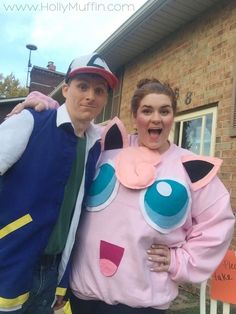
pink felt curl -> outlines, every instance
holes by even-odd
[[[141,189],[151,185],[154,181],[156,177],[156,170],[155,166],[160,162],[160,155],[157,151],[151,150],[145,147],[127,147],[122,150],[117,156],[115,162],[116,175],[119,181],[125,186],[129,188],[136,189]]]

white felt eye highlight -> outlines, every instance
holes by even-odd
[[[172,192],[172,188],[171,185],[165,182],[159,182],[158,184],[157,182],[156,188],[157,192],[161,195],[166,196],[170,196]]]

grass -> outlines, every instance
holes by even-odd
[[[199,314],[200,312],[199,303],[200,299],[199,297],[199,293],[190,293],[190,292],[183,289],[180,289],[180,293],[178,297],[173,303],[170,308],[166,313],[167,314]],[[222,303],[220,302],[219,301],[217,310],[217,314],[222,314],[223,312],[222,307]],[[230,314],[236,314],[236,305],[231,305]],[[206,313],[208,314],[210,313],[209,304],[209,299],[208,302],[206,309]]]

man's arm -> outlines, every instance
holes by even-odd
[[[35,110],[40,112],[41,111],[49,109],[57,109],[59,106],[58,102],[55,100],[39,92],[35,91],[33,92],[31,92],[22,103],[17,104],[13,109],[7,116],[8,117],[21,112],[24,108],[32,108]]]
[[[34,121],[33,117],[28,110],[23,110],[20,114],[12,116],[4,121],[0,126],[0,175],[2,175],[20,158],[24,151],[26,147],[33,129]]]

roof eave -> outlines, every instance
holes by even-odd
[[[150,12],[152,12],[154,7],[159,9],[170,0],[149,0],[151,1],[147,1],[144,5],[139,8],[135,14],[134,14],[126,21],[110,36],[96,49],[96,52],[101,53],[101,54],[108,49],[112,48],[111,47],[116,45],[117,41],[117,40],[121,40],[126,35],[131,32],[148,16]]]

